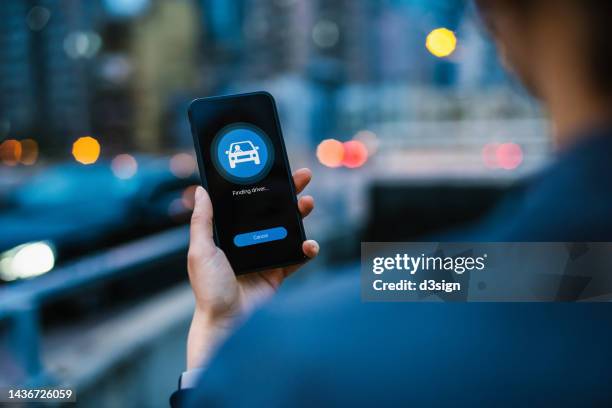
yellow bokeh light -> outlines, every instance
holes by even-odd
[[[433,56],[442,58],[451,55],[456,50],[457,44],[457,39],[453,31],[445,28],[438,28],[430,32],[426,40],[426,47]]]
[[[96,162],[99,157],[101,148],[99,143],[95,138],[88,136],[84,136],[86,137],[81,137],[74,142],[72,150],[72,153],[76,161],[77,161],[83,164],[92,164]]]

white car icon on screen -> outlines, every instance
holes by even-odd
[[[230,144],[229,149],[224,153],[228,155],[229,164],[232,169],[236,167],[236,164],[241,163],[253,161],[256,165],[260,165],[260,159],[259,154],[257,150],[259,150],[259,146],[254,146],[252,142],[247,140],[247,141],[236,142]]]

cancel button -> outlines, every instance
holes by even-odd
[[[266,229],[257,231],[239,234],[235,236],[233,240],[234,244],[238,247],[243,247],[268,242],[280,240],[284,239],[287,235],[287,230],[283,227],[276,227],[274,228]]]

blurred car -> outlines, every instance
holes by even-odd
[[[7,273],[7,257],[14,256],[28,244],[42,243],[53,252],[55,263],[83,255],[90,251],[99,250],[185,222],[189,215],[193,185],[198,183],[198,178],[194,173],[177,176],[170,171],[168,158],[137,156],[138,171],[130,177],[120,178],[114,173],[109,162],[100,162],[93,165],[85,166],[75,163],[63,163],[42,169],[27,181],[6,194],[4,207],[0,213],[0,279],[6,281],[30,276]],[[42,254],[43,247],[32,255]]]

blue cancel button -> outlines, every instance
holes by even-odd
[[[268,242],[280,240],[284,239],[287,235],[287,230],[282,227],[276,227],[268,229],[245,233],[236,235],[233,240],[234,244],[238,247],[243,247]]]

